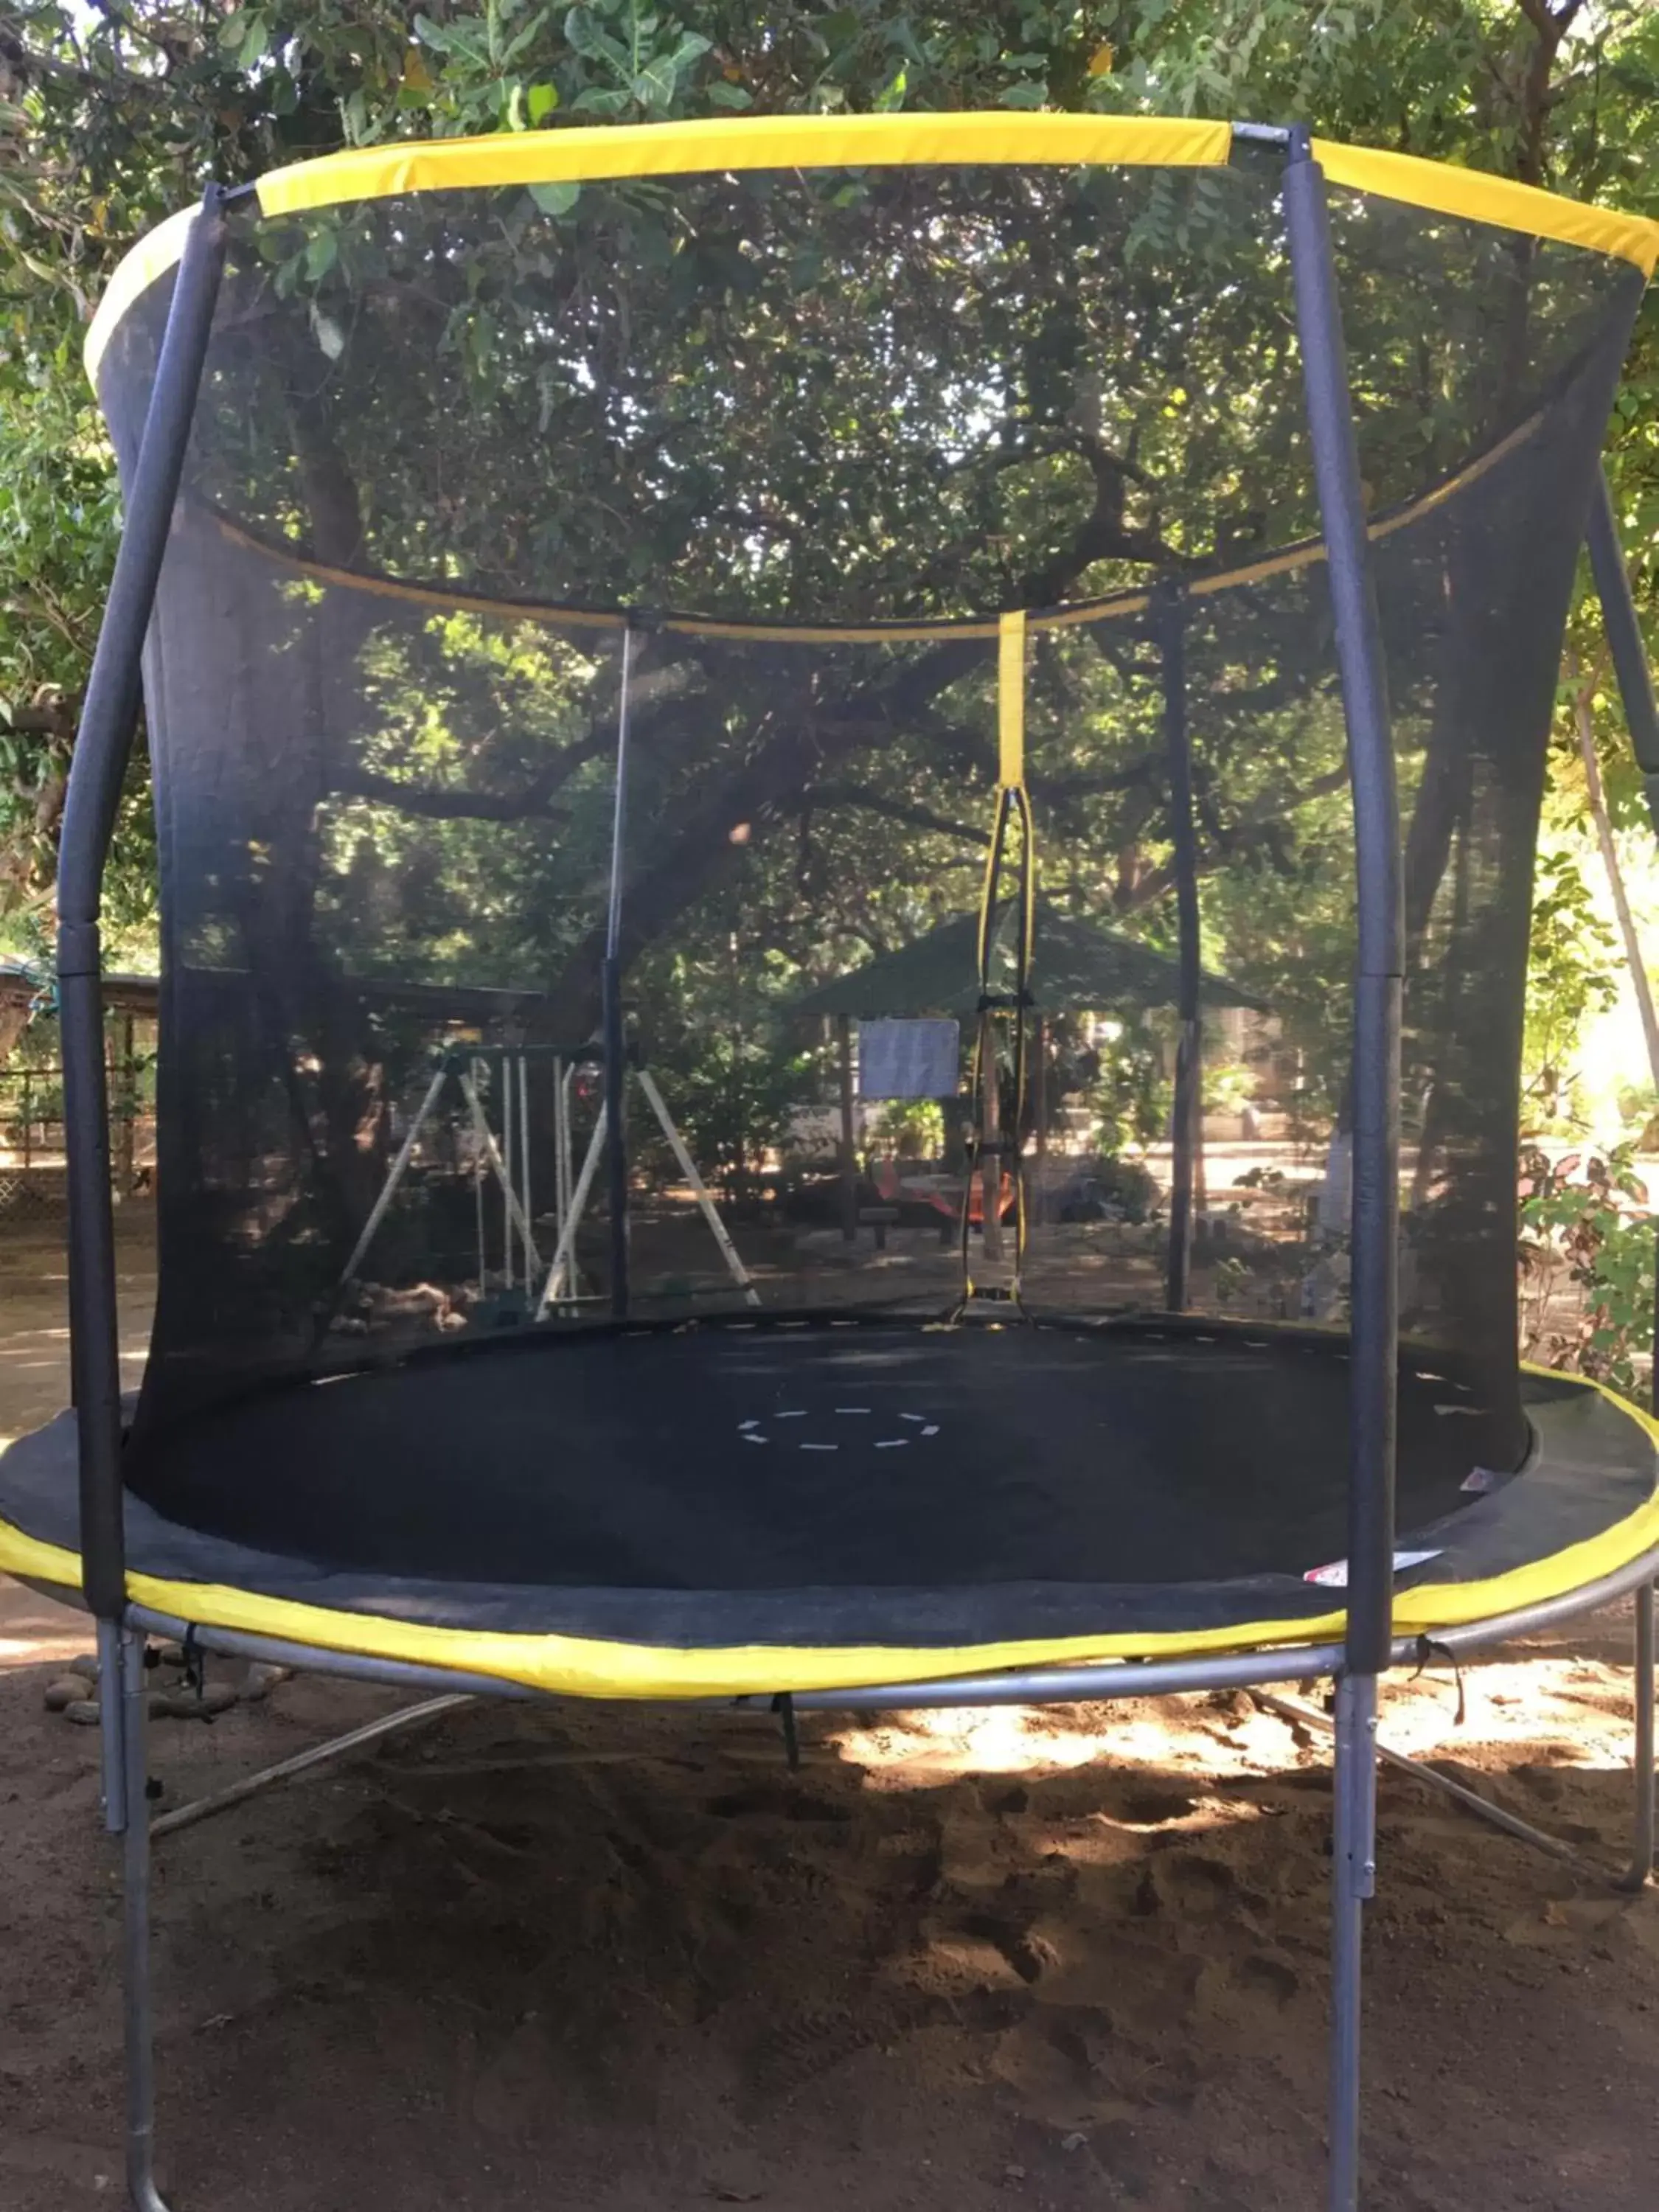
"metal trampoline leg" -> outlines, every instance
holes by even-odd
[[[154,2178],[154,2030],[150,1951],[150,1856],[144,1668],[145,1641],[141,1632],[120,1630],[119,1718],[114,1724],[121,1736],[124,1764],[123,1845],[124,1910],[123,2003],[126,2081],[125,2160],[128,2192],[132,2212],[168,2212]],[[106,1681],[106,1708],[117,1703],[113,1674]]]
[[[100,1803],[105,1828],[112,1835],[124,1834],[126,1824],[126,1780],[122,1661],[122,1632],[116,1624],[100,1619],[97,1623],[100,1730]]]
[[[1634,1727],[1633,1770],[1635,1807],[1632,1862],[1618,1886],[1634,1892],[1644,1887],[1654,1872],[1656,1852],[1656,1671],[1655,1584],[1644,1583],[1635,1592],[1635,1640],[1633,1689]]]
[[[1363,1917],[1364,1903],[1375,1893],[1376,1682],[1374,1674],[1345,1674],[1337,1679],[1334,1800],[1329,2141],[1329,2212],[1358,2212],[1359,2203],[1360,2094]]]

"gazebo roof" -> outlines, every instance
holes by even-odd
[[[791,1011],[805,1016],[843,1015],[865,1019],[939,1016],[975,1017],[980,996],[976,955],[978,916],[969,913],[952,918],[911,943],[828,981],[795,1002]],[[1045,901],[1037,905],[1030,990],[1035,1009],[1048,1013],[1097,1010],[1127,1005],[1173,1005],[1177,998],[1179,966],[1175,959],[1100,925],[1065,915]],[[1202,1000],[1210,1006],[1254,1006],[1261,1003],[1222,978],[1206,973],[1202,981]],[[996,945],[998,981],[1012,981],[1012,911],[1006,905],[999,917]]]

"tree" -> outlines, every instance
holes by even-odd
[[[1639,204],[1649,183],[1658,41],[1644,9],[1449,0],[1420,9],[1263,0],[1109,6],[839,7],[650,9],[624,0],[539,12],[526,2],[423,14],[301,0],[182,19],[155,5],[107,3],[93,17],[15,0],[2,7],[9,308],[0,425],[26,454],[9,517],[18,587],[0,652],[12,788],[0,804],[15,908],[38,913],[49,884],[52,829],[115,514],[106,456],[73,360],[87,305],[125,240],[214,174],[229,182],[340,142],[765,108],[1048,106],[1316,118],[1327,130]],[[1285,410],[1235,479],[1234,357],[1256,304],[1224,195],[1202,179],[1189,191],[1036,210],[974,314],[1012,349],[1022,397],[996,465],[963,477],[948,541],[918,570],[906,520],[941,499],[923,447],[894,476],[848,480],[844,527],[789,546],[790,591],[875,607],[901,585],[933,610],[1049,599],[1233,556],[1312,522]],[[945,641],[841,670],[832,698],[781,656],[677,650],[672,684],[639,726],[662,842],[628,915],[635,950],[706,956],[739,889],[793,970],[813,972],[969,903],[984,833],[963,794],[987,779],[994,751],[988,658]],[[536,877],[537,957],[562,958],[573,1020],[591,1010],[599,945],[592,892],[602,845],[604,714],[582,706],[568,651],[542,636],[379,626],[359,637],[375,727],[345,787],[280,727],[292,771],[271,825],[328,801],[331,920],[386,962],[398,954],[379,917],[394,872],[430,889],[399,923],[434,944],[459,913],[482,928],[469,859],[494,811],[584,822],[568,882]],[[522,514],[525,449],[562,450],[589,495],[560,544],[534,543],[537,588],[626,599],[630,530],[611,526],[627,485],[592,477],[595,392],[527,378],[501,404],[526,264],[568,207],[553,192],[447,287],[392,290],[373,226],[324,216],[296,224],[275,268],[311,358],[344,338],[336,305],[380,287],[377,323],[353,338],[422,362],[428,411],[464,447],[475,531],[453,530],[448,552],[483,590],[523,581],[535,518]],[[681,237],[647,195],[587,195],[575,222],[571,300],[616,318],[690,277],[722,304],[652,369],[684,403],[669,433],[724,442],[722,481],[652,478],[653,547],[709,605],[759,533],[781,544],[815,495],[764,432],[781,374],[797,406],[875,410],[893,403],[881,358],[769,353],[763,326],[781,301]],[[1292,1006],[1312,943],[1337,941],[1346,874],[1340,732],[1327,700],[1303,708],[1272,607],[1249,641],[1199,636],[1200,848],[1212,934]],[[1056,648],[1034,660],[1035,769],[1054,843],[1110,858],[1066,886],[1072,902],[1167,937],[1170,881],[1152,660],[1130,640],[1120,649]],[[320,557],[405,565],[418,555],[391,426],[368,418],[331,449],[298,426],[303,484],[227,425],[225,492],[281,534],[299,508]],[[1464,928],[1463,967],[1524,941],[1529,793],[1494,835],[1510,856],[1497,941],[1475,945],[1447,892],[1471,791],[1454,702],[1409,783],[1413,930]],[[1413,441],[1367,451],[1379,504],[1455,456],[1456,435],[1427,399],[1462,359],[1522,362],[1525,349],[1455,329],[1459,293],[1443,285],[1402,317],[1399,298],[1349,302],[1359,340],[1426,395]],[[1042,311],[1043,254],[1094,255],[1121,330],[1109,393],[1079,381],[1075,336]],[[916,198],[895,187],[856,210],[861,248],[915,259]],[[140,774],[117,848],[117,911],[143,920],[150,878]],[[1296,1013],[1333,1107],[1340,1103],[1342,994],[1326,991]],[[1161,268],[1176,251],[1230,271],[1187,325],[1169,319]],[[1636,434],[1620,447],[1620,497],[1639,519],[1652,458]],[[907,406],[945,419],[954,398],[939,352]],[[470,392],[495,389],[497,431],[473,436]],[[925,865],[927,900],[905,906],[898,854]],[[1172,414],[1162,398],[1182,359],[1192,404]],[[713,336],[724,349],[718,386],[691,357]],[[1276,939],[1261,921],[1275,901],[1294,908]],[[1431,1124],[1449,1142],[1447,1085]]]
[[[630,0],[539,11],[526,4],[434,8],[432,14],[306,0],[181,15],[149,0],[83,10],[9,0],[0,12],[0,190],[5,196],[6,335],[0,362],[0,419],[9,459],[0,553],[9,581],[0,639],[0,694],[11,709],[0,801],[1,882],[15,910],[38,910],[49,884],[55,811],[117,517],[106,449],[77,378],[76,347],[89,303],[129,240],[215,175],[228,182],[344,141],[744,109],[1057,105],[1315,117],[1329,131],[1638,204],[1650,192],[1659,24],[1638,4],[1582,9],[1576,0],[1439,0],[1429,8],[1330,9],[1312,0],[1206,0],[1206,4],[917,8],[867,0],[830,10],[798,0],[757,20],[746,7],[644,7]],[[1659,540],[1659,432],[1630,431],[1614,452],[1645,605],[1649,544]],[[137,789],[118,843],[118,905],[142,921],[151,864]],[[1644,347],[1632,369],[1630,423],[1652,424],[1642,398],[1655,372]]]

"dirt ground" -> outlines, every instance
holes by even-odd
[[[161,2170],[177,2212],[679,2212],[739,2203],[774,2211],[1312,2212],[1321,2200],[1329,1797],[1325,1742],[1236,1697],[803,1723],[803,1771],[791,1776],[769,1716],[478,1703],[156,1844]],[[1659,1893],[1622,1899],[1384,1770],[1379,1898],[1368,1923],[1368,2203],[1380,2212],[1652,2212],[1659,2176]],[[96,1735],[44,1711],[43,1685],[88,1638],[75,1615],[0,1584],[0,2203],[4,2212],[70,2212],[118,2201],[118,1897],[112,1849],[96,1827]],[[1629,1832],[1627,1624],[1613,1616],[1468,1669],[1466,1723],[1445,1674],[1389,1686],[1383,1732],[1612,1866]],[[310,1677],[209,1724],[158,1722],[151,1741],[164,1809],[408,1700]],[[51,1412],[64,1390],[61,1264],[49,1239],[0,1236],[0,1433]],[[126,1346],[139,1352],[149,1282],[143,1219],[128,1215],[121,1243]]]

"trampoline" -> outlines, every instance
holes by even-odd
[[[149,1635],[447,1690],[855,1707],[1127,1695],[1331,1674],[1335,1688],[1332,2206],[1359,2203],[1360,1926],[1374,1879],[1376,1680],[1387,1668],[1638,1593],[1637,1881],[1653,1858],[1651,1586],[1659,1559],[1659,1428],[1606,1389],[1518,1359],[1514,1218],[1531,870],[1562,629],[1588,534],[1638,751],[1659,769],[1659,738],[1596,458],[1659,227],[1502,182],[1267,127],[1054,116],[894,116],[561,131],[345,152],[208,198],[129,256],[94,322],[88,357],[118,453],[128,516],[64,813],[58,947],[70,1169],[74,1410],[0,1456],[0,1567],[86,1598],[105,1658],[106,1818],[125,1837],[130,2191],[154,2212],[143,1645]],[[646,1061],[706,1097],[752,974],[796,1008],[867,953],[896,957],[952,927],[978,891],[963,1121],[972,1175],[1012,1182],[1011,1224],[963,1206],[956,1279],[838,1277],[813,1245],[732,1224],[759,1311],[716,1295],[665,1311],[642,1260],[673,1207],[649,1197],[628,1098]],[[1026,1228],[1021,1193],[1043,931],[1110,923],[1170,1046],[1167,1185],[1154,1234],[1114,1289],[1107,1247]],[[161,878],[158,1310],[140,1392],[120,1392],[100,1021],[99,886],[143,677]],[[506,1276],[546,1263],[480,1107],[474,1139],[423,1134],[418,1103],[458,1054],[471,1069],[591,1068],[581,1268],[605,1310],[559,1293],[573,1220],[542,1294],[504,1312],[483,1207],[499,1185]],[[1280,1199],[1223,1268],[1200,1255],[1206,1086],[1226,1060],[1213,978],[1294,1073],[1328,1190],[1322,1212]],[[497,1103],[520,1163],[556,1136],[525,1073]],[[1304,1322],[1315,1279],[1339,1285],[1333,1325]]]
[[[396,1364],[269,1391],[204,1413],[169,1437],[166,1488],[127,1500],[128,1565],[153,1607],[185,1619],[223,1607],[226,1625],[491,1673],[552,1691],[665,1696],[776,1693],[1120,1654],[1131,1658],[1338,1635],[1346,1544],[1346,1350],[1329,1333],[1169,1319],[1079,1323],[1062,1316],[981,1334],[889,1316],[833,1313],[611,1329],[411,1353]],[[1433,1632],[1569,1591],[1650,1545],[1658,1513],[1651,1439],[1613,1399],[1573,1378],[1534,1372],[1522,1380],[1528,1455],[1505,1476],[1507,1416],[1483,1399],[1477,1371],[1443,1352],[1401,1361],[1395,1626]],[[8,1455],[8,1506],[40,1547],[9,1555],[38,1577],[64,1577],[76,1552],[71,1416]]]

